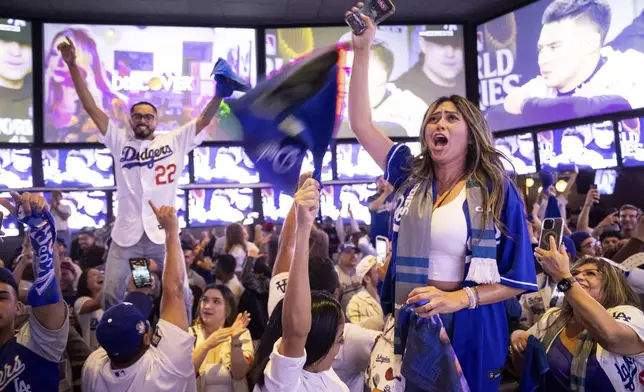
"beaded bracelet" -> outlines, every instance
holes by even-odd
[[[475,295],[473,291],[470,287],[465,287],[464,289],[468,297],[469,301],[469,309],[475,309],[477,305]]]
[[[477,286],[473,287],[473,289],[475,296],[476,302],[476,306],[474,307],[478,307],[480,303],[480,298],[479,291]]]

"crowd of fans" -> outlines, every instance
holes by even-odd
[[[198,239],[189,230],[166,240],[166,263],[163,275],[154,261],[149,262],[154,282],[151,288],[137,289],[131,279],[124,302],[105,311],[102,306],[105,255],[109,238],[98,240],[95,229],[79,231],[69,246],[61,236],[53,243],[62,302],[67,306],[56,311],[68,321],[45,324],[38,316],[42,308],[30,306],[28,294],[38,278],[36,264],[42,253],[32,245],[29,232],[13,260],[7,262],[0,281],[6,301],[14,301],[12,320],[16,341],[49,363],[56,363],[58,391],[117,391],[121,385],[141,385],[142,390],[152,390],[149,383],[188,391],[192,381],[200,391],[280,390],[300,379],[304,390],[335,390],[333,384],[346,385],[352,392],[365,389],[365,372],[373,367],[379,349],[374,343],[391,328],[380,304],[379,292],[388,265],[378,264],[373,245],[376,233],[354,223],[345,229],[340,222],[317,222],[313,200],[319,197],[315,183],[304,176],[293,206],[282,228],[269,223],[247,227],[237,224],[227,226],[222,237],[215,236],[216,230],[204,231]],[[590,329],[582,310],[565,303],[556,287],[558,272],[547,269],[538,260],[550,256],[537,248],[543,220],[554,212],[541,213],[550,202],[557,206],[554,214],[567,215],[563,241],[566,251],[556,257],[567,259],[573,275],[590,289],[595,305],[641,322],[642,316],[629,310],[629,306],[640,307],[638,293],[644,293],[644,281],[631,265],[619,266],[644,251],[644,217],[635,205],[622,205],[617,212],[608,211],[594,188],[587,193],[584,205],[576,209],[568,207],[569,192],[558,194],[551,185],[534,203],[525,221],[536,253],[538,291],[505,301],[512,339],[502,385],[515,386],[521,381],[522,353],[529,347],[530,337],[547,338],[548,350],[556,350],[562,369],[555,374],[563,386],[569,384],[569,370],[577,341],[551,331]],[[619,330],[619,318],[610,332],[600,332],[602,350],[626,356],[644,351],[644,344],[629,328]],[[177,219],[173,208],[164,207],[157,211],[160,224],[172,231]],[[191,326],[186,315],[182,287],[186,279],[192,292]],[[593,227],[589,224],[595,208],[610,212]],[[375,220],[392,212],[377,205],[371,210]],[[22,195],[43,204],[40,195]],[[17,379],[30,383],[30,375],[21,375]],[[605,374],[596,381],[608,384]],[[585,377],[593,378],[589,368]],[[378,190],[387,196],[383,186]]]

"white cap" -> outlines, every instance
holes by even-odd
[[[356,267],[356,275],[362,283],[363,278],[368,274],[372,267],[376,266],[377,260],[376,256],[366,256],[362,258]]]

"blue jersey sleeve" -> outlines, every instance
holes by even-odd
[[[501,235],[500,241],[497,247],[497,256],[499,271],[501,278],[501,284],[512,287],[524,289],[528,291],[537,291],[536,272],[533,250],[527,228],[523,202],[516,188],[510,181],[506,179],[505,188],[505,196],[504,207],[501,216],[501,222],[505,225],[506,235]]]
[[[403,184],[409,175],[410,163],[413,156],[409,147],[401,143],[396,143],[390,150],[387,155],[387,163],[384,175],[384,179],[392,185],[397,191]]]

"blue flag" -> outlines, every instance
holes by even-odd
[[[243,145],[247,154],[254,163],[260,175],[260,181],[270,183],[277,189],[292,195],[296,190],[302,163],[308,149],[312,152],[315,166],[314,178],[320,181],[323,158],[335,132],[338,116],[338,67],[339,47],[332,47],[318,52],[296,63],[286,66],[281,72],[270,79],[264,81],[238,100],[230,103],[231,110],[239,122],[244,138]]]

